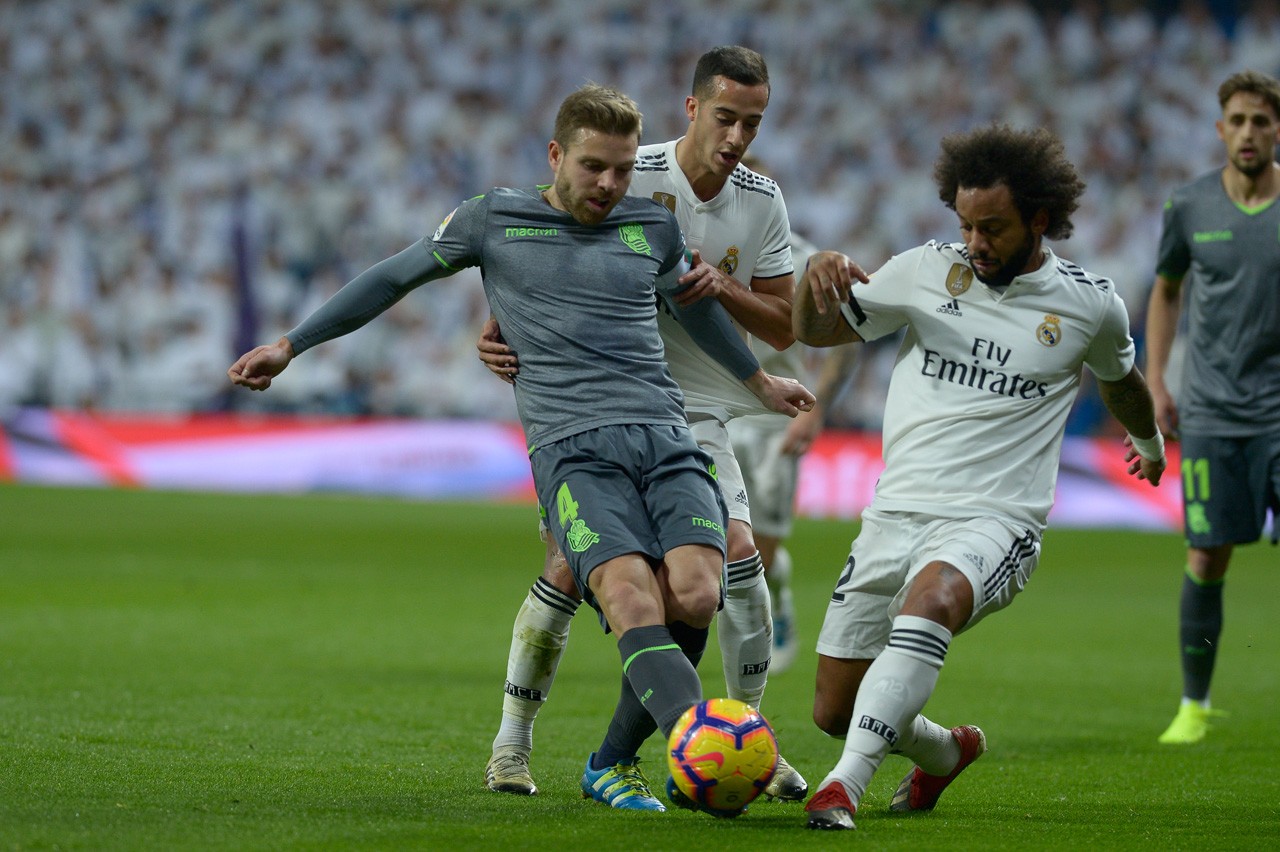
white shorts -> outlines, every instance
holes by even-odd
[[[690,424],[690,430],[698,445],[711,456],[715,464],[715,475],[721,490],[730,520],[734,519],[751,524],[751,509],[742,470],[735,456],[726,425],[714,418]]]
[[[751,523],[754,533],[781,540],[790,536],[793,524],[800,457],[781,452],[791,420],[781,415],[737,418],[729,422],[728,429],[734,452],[741,469],[747,491],[751,496]]]
[[[697,444],[712,457],[715,467],[714,473],[728,511],[729,518],[751,524],[751,511],[742,471],[734,455],[725,424],[715,419],[708,419],[690,425],[690,430]],[[539,514],[539,536],[544,543],[550,541],[550,534],[546,519]]]
[[[818,653],[840,659],[874,659],[887,645],[893,620],[902,608],[913,580],[926,565],[937,560],[948,563],[967,576],[974,590],[974,610],[963,629],[968,629],[989,614],[1007,606],[1025,586],[1039,561],[1040,545],[1038,534],[1007,519],[988,517],[962,519],[868,509],[863,513],[862,528],[830,601],[817,644]]]

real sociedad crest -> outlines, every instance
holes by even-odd
[[[717,267],[731,277],[735,272],[739,262],[738,254],[739,250],[736,246],[732,246],[728,249],[724,258],[722,258]]]
[[[1037,338],[1041,344],[1050,347],[1057,345],[1061,338],[1062,332],[1059,318],[1051,314],[1045,316],[1045,322],[1040,325],[1036,331]]]
[[[951,296],[956,297],[964,293],[970,288],[974,274],[971,268],[965,264],[956,263],[951,266],[946,281],[946,289]]]

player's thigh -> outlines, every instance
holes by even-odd
[[[1184,510],[1184,527],[1188,546],[1208,551],[1223,545],[1252,543],[1261,536],[1268,506],[1280,505],[1280,437],[1233,438],[1185,432],[1181,438],[1181,468]]]
[[[751,521],[751,506],[742,469],[732,447],[726,425],[717,420],[709,419],[690,424],[690,431],[700,448],[710,456],[714,466],[712,471],[722,495],[730,518],[739,520],[749,525]]]
[[[663,554],[683,545],[705,545],[725,554],[727,511],[713,471],[713,459],[694,442],[688,428],[650,429],[645,433],[644,476],[640,486],[644,509]]]
[[[904,586],[922,526],[910,516],[867,509],[863,514],[861,531],[855,540],[831,596],[816,647],[818,654],[838,659],[874,659],[887,644],[892,620],[890,608]]]
[[[973,593],[972,612],[961,630],[967,630],[983,618],[1007,606],[1025,587],[1038,564],[1041,544],[1036,533],[1008,519],[991,517],[960,519],[935,519],[926,526],[921,545],[913,557],[906,584],[892,608],[895,613],[901,609],[916,577],[930,564],[940,562],[953,566],[967,578]]]

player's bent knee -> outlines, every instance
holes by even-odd
[[[732,519],[729,522],[726,543],[727,558],[729,562],[735,562],[752,557],[757,551],[750,525],[740,520]]]
[[[1217,582],[1225,576],[1233,550],[1233,545],[1223,545],[1209,548],[1188,548],[1188,569],[1195,578],[1202,582]]]
[[[944,562],[935,562],[926,567],[913,583],[901,613],[925,618],[942,625],[955,633],[966,624],[973,611],[974,601],[973,587],[967,577],[952,565]]]
[[[668,621],[682,621],[696,628],[709,627],[717,612],[720,601],[719,582],[715,584],[702,584],[688,588],[672,595],[672,599],[667,602]]]
[[[571,570],[565,558],[553,541],[548,542],[542,575],[542,579],[567,596],[580,601],[582,597],[578,589]]]
[[[842,707],[833,707],[819,697],[815,697],[815,701],[813,709],[813,719],[816,726],[827,735],[837,738],[844,738],[848,732],[852,716],[850,708]]]

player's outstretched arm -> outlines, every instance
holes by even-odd
[[[869,278],[861,268],[844,254],[824,250],[811,256],[796,291],[792,314],[793,331],[797,340],[814,347],[824,347],[863,340],[843,318],[839,306],[849,301],[853,281],[868,282]]]
[[[288,365],[294,356],[294,350],[287,338],[283,337],[273,345],[259,346],[241,356],[228,371],[228,376],[234,384],[261,391],[269,387],[273,378],[281,373]]]
[[[1154,404],[1142,373],[1134,366],[1125,377],[1116,381],[1098,381],[1100,394],[1107,409],[1125,428],[1128,433],[1125,442],[1127,448],[1125,460],[1130,463],[1127,473],[1148,481],[1154,486],[1158,485],[1166,466],[1162,435],[1156,425]]]
[[[816,399],[812,393],[795,379],[770,375],[761,369],[743,382],[759,400],[772,411],[794,417],[802,412],[811,410]]]
[[[264,390],[269,387],[273,378],[285,369],[292,359],[314,345],[346,334],[359,328],[380,314],[413,289],[425,282],[452,274],[453,270],[446,267],[419,242],[401,252],[374,265],[349,282],[276,344],[256,348],[242,356],[227,372],[233,383],[255,390]]]

